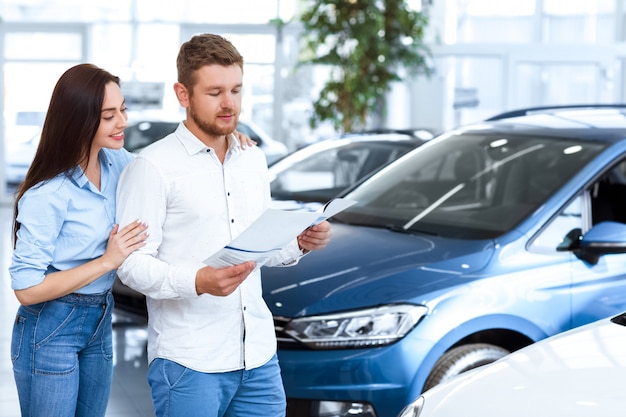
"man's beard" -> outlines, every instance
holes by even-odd
[[[222,127],[215,124],[202,119],[195,111],[192,107],[190,107],[189,115],[190,117],[202,132],[209,136],[217,137],[227,135],[233,132],[236,127],[236,123],[231,127]]]

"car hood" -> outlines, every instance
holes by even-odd
[[[622,416],[626,401],[623,391],[623,382],[626,376],[626,329],[623,316],[614,319],[622,324],[605,319],[544,340],[507,356],[495,363],[459,376],[449,382],[433,388],[424,394],[425,399],[424,408],[419,417],[439,417],[457,415],[468,417],[493,417],[505,415],[509,417],[526,417],[530,415],[537,417],[560,416],[576,417],[599,416]]]
[[[424,295],[461,284],[470,279],[468,275],[483,268],[492,256],[494,244],[491,240],[475,241],[445,239],[434,236],[418,235],[386,230],[333,223],[330,243],[323,249],[309,254],[301,259],[297,265],[285,268],[279,267],[270,268],[266,267],[262,269],[264,297],[274,315],[292,317],[346,310],[391,303],[408,302],[419,303],[425,301]]]

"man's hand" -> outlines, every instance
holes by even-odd
[[[254,269],[256,265],[252,260],[241,264],[229,267],[221,268],[204,267],[199,270],[196,275],[196,290],[199,295],[205,293],[217,296],[227,296],[234,292],[237,288],[248,276]]]
[[[308,228],[297,237],[298,242],[300,249],[305,251],[318,250],[324,248],[330,240],[331,234],[331,227],[329,221],[324,221],[309,228]]]

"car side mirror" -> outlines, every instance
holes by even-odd
[[[612,254],[626,253],[626,224],[612,221],[605,221],[597,224],[593,227],[581,238],[579,247],[576,253],[580,258],[595,265],[601,255]]]

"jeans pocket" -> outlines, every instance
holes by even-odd
[[[112,304],[108,303],[104,309],[102,318],[100,322],[96,333],[100,339],[101,346],[103,357],[108,360],[112,360],[113,356],[112,335]]]
[[[76,313],[76,307],[69,304],[51,301],[42,309],[37,320],[34,336],[34,358],[33,369],[35,373],[47,375],[64,375],[74,372],[78,365],[75,353],[79,346],[83,322],[80,314]]]
[[[24,334],[26,322],[26,318],[18,313],[15,318],[12,332],[11,349],[11,359],[14,364],[19,357],[23,341]]]
[[[106,303],[101,305],[101,314],[98,320],[93,334],[89,341],[89,344],[99,343],[100,345],[103,356],[106,360],[112,360],[113,356],[112,335],[112,315],[114,303],[112,292],[107,295]]]
[[[164,360],[162,365],[163,367],[163,374],[170,388],[174,388],[183,378],[186,374],[188,370],[187,368],[175,362],[167,360]]]
[[[40,310],[37,321],[35,337],[35,349],[39,349],[47,343],[62,333],[66,333],[66,335],[71,336],[75,333],[71,326],[67,327],[72,323],[73,314],[75,310],[74,306],[68,304],[60,303],[52,301],[44,303],[45,307]]]

